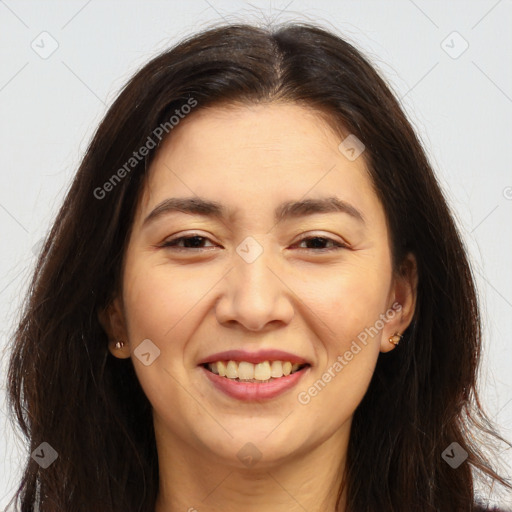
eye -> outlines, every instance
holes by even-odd
[[[208,238],[197,234],[194,234],[190,236],[184,236],[175,238],[167,241],[163,243],[160,247],[171,247],[175,248],[179,250],[194,249],[202,249],[202,243],[205,241],[210,241]],[[184,245],[178,245],[183,241]]]
[[[349,247],[345,244],[337,241],[328,237],[314,236],[309,236],[311,237],[306,237],[300,240],[297,244],[301,244],[305,242],[309,243],[313,242],[314,247],[312,249],[306,248],[306,250],[313,250],[316,252],[324,252],[342,249]],[[323,247],[318,247],[324,244],[327,243],[331,243],[335,245],[327,248]]]
[[[167,241],[160,245],[160,247],[171,247],[177,250],[198,249],[206,249],[202,244],[207,241],[211,242],[212,241],[208,238],[198,234],[193,234],[189,236],[182,236]],[[347,248],[349,246],[328,237],[314,236],[302,238],[297,244],[310,243],[315,247],[309,248],[307,247],[302,249],[311,250],[315,252],[325,252]],[[326,244],[334,244],[330,247],[320,247]]]

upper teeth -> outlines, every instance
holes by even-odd
[[[299,364],[293,364],[288,361],[266,361],[255,364],[243,361],[238,362],[231,360],[229,361],[219,361],[208,364],[209,370],[220,376],[234,379],[247,380],[254,379],[264,381],[270,379],[271,377],[276,378],[289,375],[289,374],[298,370],[302,366]]]

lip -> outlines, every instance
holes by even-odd
[[[244,361],[256,364],[265,361],[288,361],[292,363],[303,364],[308,364],[311,366],[310,362],[294,354],[280,350],[268,350],[268,349],[255,352],[249,352],[242,350],[232,350],[216,353],[208,356],[200,361],[198,365],[203,365],[207,363],[213,363],[219,361],[227,361],[231,360],[239,362]]]
[[[224,377],[222,377],[210,371],[204,367],[200,367],[212,384],[220,391],[233,398],[244,401],[256,401],[274,398],[282,394],[297,385],[301,378],[310,370],[311,366],[307,366],[290,375],[281,377],[266,383],[257,383],[237,381]]]

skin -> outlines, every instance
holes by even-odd
[[[294,104],[275,103],[246,106],[223,106],[196,111],[180,123],[164,143],[150,169],[147,183],[140,199],[123,264],[121,292],[99,318],[111,340],[109,348],[114,357],[131,358],[143,390],[151,402],[159,460],[160,483],[156,512],[213,511],[333,512],[347,451],[352,417],[367,389],[380,353],[395,349],[388,337],[407,328],[414,312],[417,277],[414,257],[408,257],[401,273],[393,273],[388,228],[382,206],[372,188],[363,155],[352,162],[337,149],[341,140],[315,112]],[[214,352],[232,349],[258,350],[275,347],[301,356],[313,364],[296,387],[275,398],[259,402],[242,402],[215,390],[197,363]],[[198,196],[226,204],[234,214],[225,221],[180,212],[166,214],[143,228],[143,219],[165,198]],[[363,214],[364,224],[346,213],[318,213],[275,223],[273,210],[283,201],[334,196],[349,203]],[[373,325],[397,301],[402,308],[380,329],[324,388],[306,404],[300,403],[296,395],[312,386],[365,329]],[[264,252],[254,261],[248,264],[235,250],[248,235],[257,240]],[[146,367],[133,352],[147,338],[160,349],[160,355]],[[258,448],[262,458],[249,468],[236,455],[248,441]],[[170,238],[195,235],[206,237],[198,246],[159,247]],[[320,249],[336,246],[331,241],[318,245],[300,241],[307,236],[327,237],[348,246],[328,252]],[[118,338],[126,343],[121,350],[113,346]],[[346,510],[344,496],[339,510]]]

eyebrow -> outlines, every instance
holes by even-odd
[[[298,218],[313,214],[342,213],[347,214],[353,218],[364,224],[365,222],[364,217],[360,211],[350,204],[336,197],[332,196],[318,199],[309,199],[283,202],[275,210],[274,215],[274,219],[276,223],[292,218]],[[186,197],[184,198],[168,198],[164,200],[155,207],[143,221],[143,227],[159,218],[170,213],[179,212],[222,220],[224,221],[233,216],[233,211],[228,209],[220,203],[202,198],[198,197]]]

